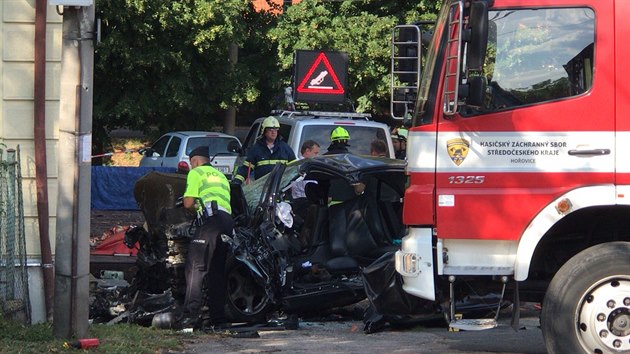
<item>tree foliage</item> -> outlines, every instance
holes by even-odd
[[[98,0],[97,10],[103,24],[103,41],[95,49],[94,135],[96,139],[106,136],[107,130],[119,127],[146,130],[156,128],[158,132],[188,129],[208,130],[221,123],[224,109],[232,105],[238,107],[239,114],[255,111],[257,115],[266,114],[281,91],[281,87],[290,84],[294,51],[300,49],[345,51],[349,57],[349,93],[360,111],[382,112],[388,104],[390,49],[390,34],[395,24],[434,18],[440,0],[329,1],[309,0],[288,7],[284,13],[254,11],[250,0]],[[230,43],[240,46],[238,62],[234,65],[228,61]]]
[[[97,47],[95,57],[95,128],[112,128],[124,126],[134,129],[146,130],[150,127],[156,127],[158,131],[182,129],[210,129],[222,119],[220,115],[226,107],[256,101],[260,95],[259,81],[261,66],[252,65],[252,61],[265,62],[257,56],[271,52],[271,47],[264,43],[251,46],[252,38],[263,36],[257,32],[271,25],[274,19],[272,15],[254,12],[248,0],[104,0],[97,3],[103,21],[104,39]],[[232,68],[228,58],[230,43],[257,49],[253,58],[244,57]]]
[[[347,52],[349,60],[349,91],[358,111],[380,113],[384,112],[389,103],[391,34],[393,27],[398,24],[413,23],[422,20],[434,20],[440,1],[433,0],[399,1],[394,0],[374,1],[365,0],[361,1],[352,0],[338,1],[304,0],[298,4],[291,6],[281,18],[277,26],[270,33],[272,41],[277,42],[279,59],[286,77],[290,77],[293,63],[293,56],[296,50],[331,50]]]

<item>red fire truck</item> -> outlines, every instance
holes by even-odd
[[[542,302],[541,326],[546,346],[550,353],[607,353],[630,352],[630,157],[625,152],[630,143],[630,20],[630,0],[446,0],[425,46],[421,26],[398,26],[393,35],[392,113],[402,118],[411,116],[407,149],[409,185],[405,194],[403,220],[409,230],[396,257],[396,270],[403,276],[405,292],[424,299],[455,302],[453,298],[476,286],[505,282],[516,300]],[[453,314],[457,310],[450,306],[451,327],[459,326]]]

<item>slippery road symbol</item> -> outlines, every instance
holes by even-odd
[[[332,89],[332,86],[319,86],[323,81],[328,74],[328,71],[324,70],[315,78],[310,81],[309,89],[310,88],[318,88],[322,89],[324,88],[328,88]]]

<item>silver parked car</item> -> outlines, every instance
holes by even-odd
[[[176,131],[167,133],[161,137],[150,146],[139,151],[143,156],[140,162],[139,166],[144,167],[170,167],[175,168],[180,172],[187,172],[190,168],[189,153],[194,149],[200,146],[208,146],[210,150],[211,164],[230,178],[232,174],[236,158],[241,147],[241,143],[237,137],[223,133],[199,131]]]

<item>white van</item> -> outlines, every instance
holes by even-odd
[[[300,149],[303,142],[310,139],[315,141],[320,145],[322,154],[326,152],[330,142],[331,131],[338,126],[345,128],[349,133],[350,137],[348,150],[353,154],[364,155],[370,155],[370,144],[376,138],[384,141],[388,149],[387,156],[395,159],[395,152],[391,140],[391,136],[388,125],[370,120],[371,115],[363,113],[329,112],[303,111],[275,111],[270,115],[277,118],[280,124],[279,134],[282,138],[295,152],[296,157],[301,158]],[[247,155],[247,151],[254,143],[260,132],[260,125],[266,117],[262,117],[255,120],[245,138],[239,163]]]

